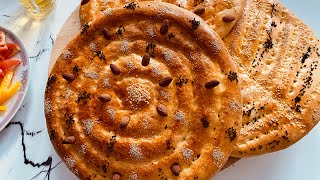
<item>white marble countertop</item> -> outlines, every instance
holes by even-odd
[[[56,0],[56,7],[50,15],[45,19],[40,21],[32,19],[25,15],[23,8],[17,0],[0,0],[0,25],[13,31],[24,43],[28,51],[32,67],[30,87],[22,106],[7,128],[0,132],[0,179],[10,180],[15,179],[45,179],[62,180],[77,179],[67,168],[55,152],[51,144],[47,132],[43,108],[43,96],[47,78],[48,70],[48,64],[52,47],[56,37],[61,27],[71,13],[79,4],[81,0]],[[307,136],[297,143],[286,150],[262,156],[243,159],[238,162],[233,166],[223,171],[213,178],[216,180],[230,180],[234,179],[241,180],[283,180],[320,179],[320,125],[317,125]],[[320,25],[319,21],[320,13],[319,9],[320,1],[314,0],[300,1],[302,0],[281,0],[285,4],[307,23],[316,33],[320,38]]]

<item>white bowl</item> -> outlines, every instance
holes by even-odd
[[[7,106],[7,110],[3,112],[0,112],[0,131],[8,124],[17,112],[19,109],[23,101],[28,89],[30,78],[30,64],[28,55],[26,50],[25,47],[21,41],[14,33],[7,29],[0,26],[0,31],[4,32],[6,36],[6,42],[10,42],[16,44],[20,46],[21,52],[14,56],[14,58],[16,58],[21,59],[21,63],[15,70],[14,77],[12,81],[12,84],[16,82],[21,82],[21,86],[17,93],[9,99],[6,103],[0,105],[4,105]]]

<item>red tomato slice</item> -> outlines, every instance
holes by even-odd
[[[0,55],[0,61],[6,60],[5,59],[5,58],[1,53]]]
[[[3,78],[5,76],[4,72],[0,69],[0,78]]]
[[[0,46],[2,46],[6,44],[5,33],[1,31],[0,32]]]
[[[2,69],[2,71],[5,71],[18,65],[21,63],[21,60],[17,59],[6,59],[8,60],[0,61],[0,69]]]
[[[5,53],[8,49],[9,48],[5,45],[0,45],[0,53]]]
[[[6,45],[8,48],[9,49],[5,52],[4,56],[7,60],[8,59],[12,57],[18,53],[20,52],[20,47],[18,45],[11,43],[7,43]]]

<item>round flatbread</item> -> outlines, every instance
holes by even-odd
[[[236,69],[220,37],[209,28],[202,19],[188,11],[168,3],[141,2],[132,4],[130,8],[119,7],[111,10],[95,22],[84,26],[81,31],[60,55],[51,72],[47,85],[45,97],[45,112],[49,134],[55,149],[66,164],[80,179],[92,178],[97,179],[111,178],[136,179],[207,179],[217,173],[227,160],[236,141],[241,124],[242,100],[238,83]]]
[[[318,66],[320,58],[319,42],[311,29],[282,5],[276,1],[270,0],[248,0],[245,9],[243,16],[233,30],[225,37],[224,41],[234,61],[238,65],[239,77],[242,86],[243,102],[243,124],[237,146],[232,154],[233,156],[242,157],[264,154],[280,150],[292,145],[303,137],[318,123],[320,116],[320,109],[319,104],[320,100],[319,81],[319,76],[320,70]]]
[[[156,2],[167,2],[173,4],[191,11],[195,13],[205,20],[206,23],[222,37],[224,37],[235,25],[240,18],[242,14],[244,5],[244,0],[153,0]],[[79,15],[81,24],[84,25],[89,22],[94,20],[98,17],[105,13],[108,9],[120,6],[130,6],[130,3],[135,2],[140,2],[145,0],[82,0]]]

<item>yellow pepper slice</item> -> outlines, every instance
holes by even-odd
[[[10,85],[14,75],[14,73],[11,69],[11,71],[8,71],[2,81],[0,87],[0,104],[4,103],[6,101],[16,93],[19,89],[21,85],[21,82],[18,82],[13,85],[10,88]],[[7,108],[3,106],[2,105],[0,110],[5,111],[6,109]]]
[[[22,85],[20,84],[22,83],[19,82],[15,83],[9,90],[8,89],[4,95],[1,95],[0,100],[0,104],[5,102],[6,101],[11,97],[18,91],[20,86]]]
[[[8,89],[10,85],[13,78],[14,72],[11,70],[6,73],[4,78],[1,84],[0,89],[1,90],[3,91],[4,90]]]
[[[0,106],[0,111],[6,111],[7,109],[7,107],[5,106]]]

